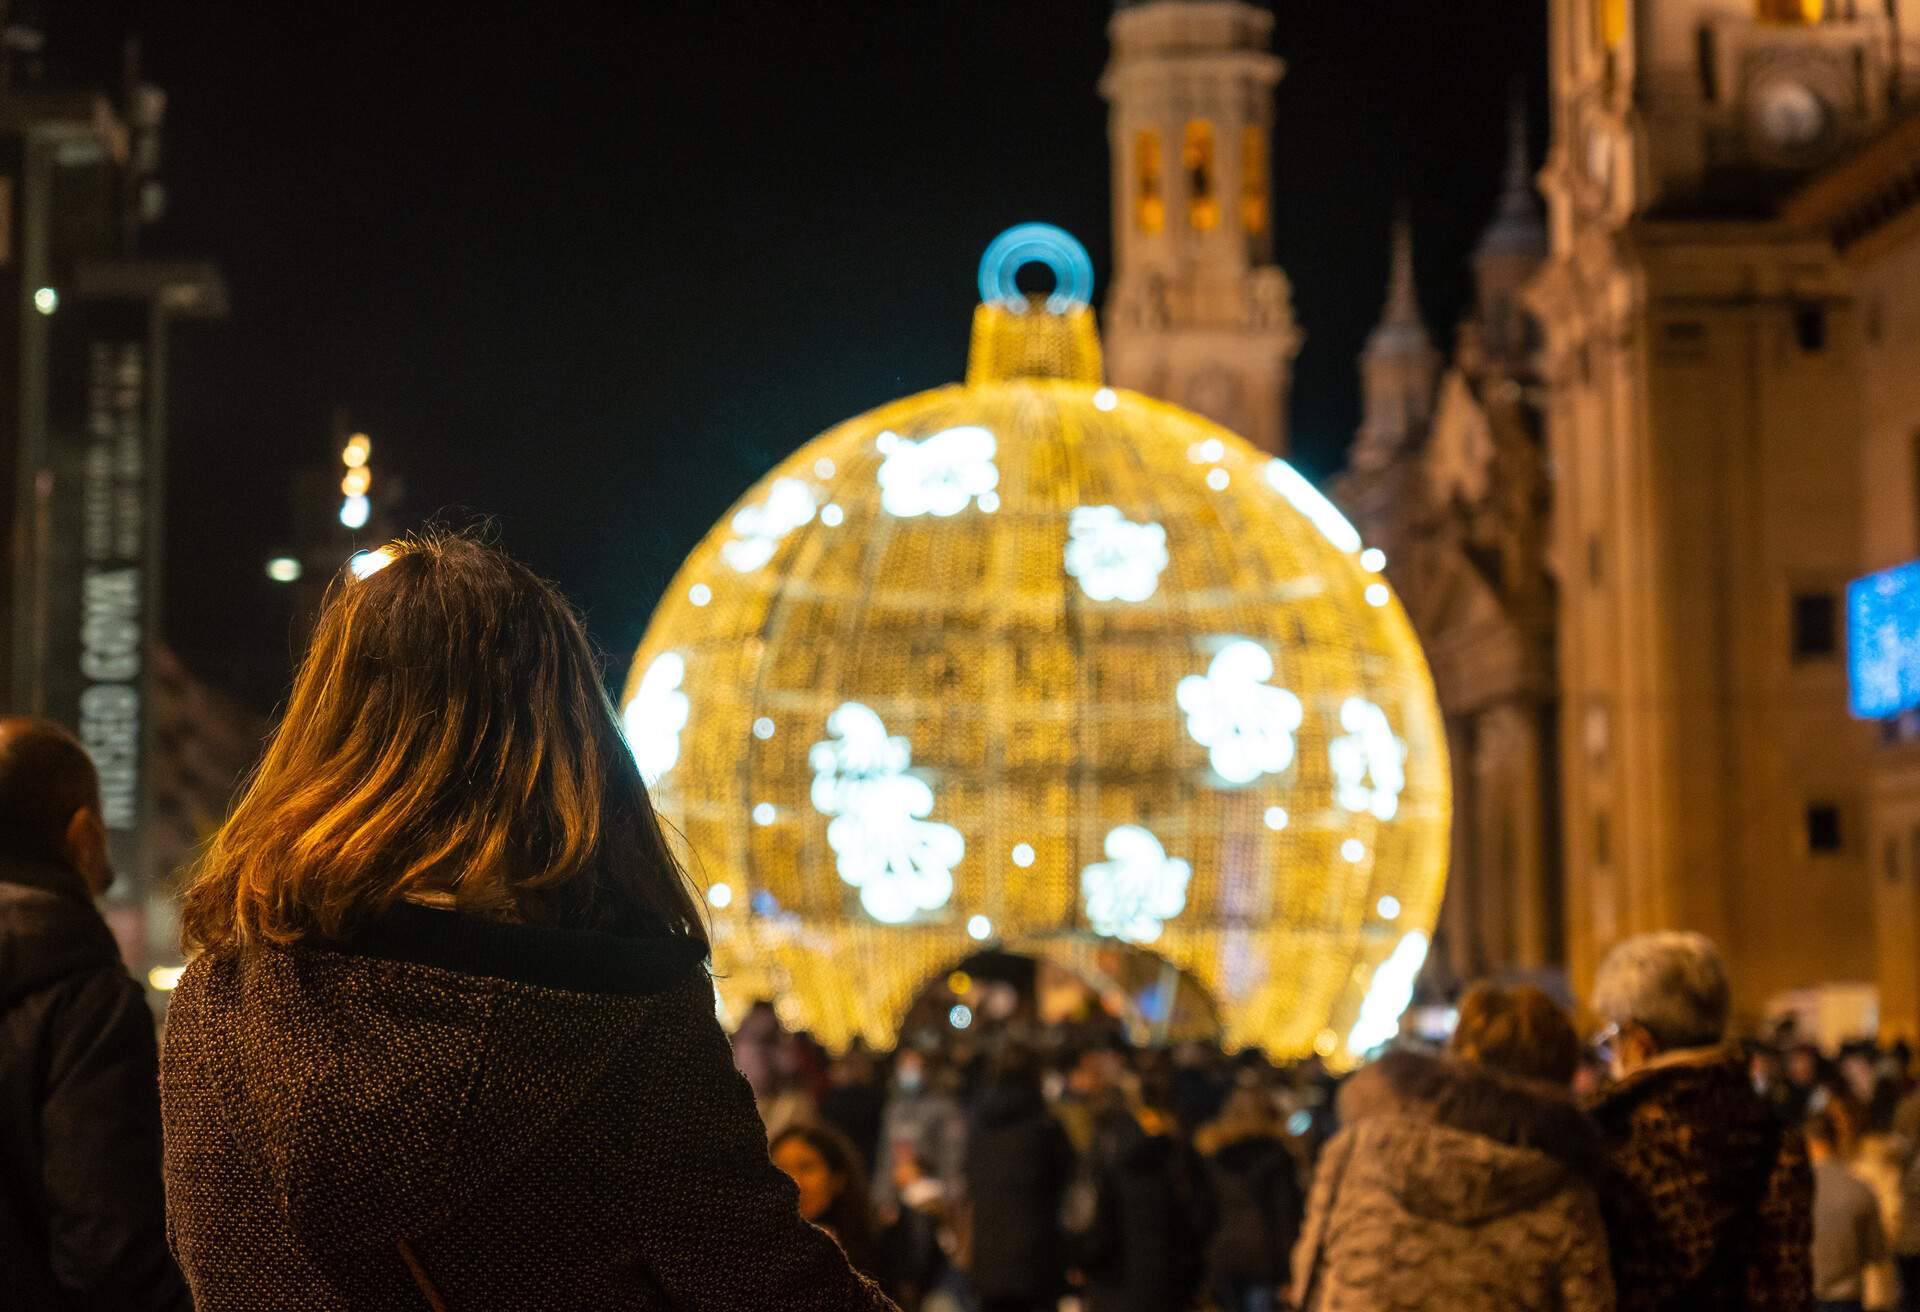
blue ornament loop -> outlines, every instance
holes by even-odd
[[[1094,279],[1092,262],[1085,248],[1069,233],[1053,224],[1026,223],[1005,230],[988,245],[979,268],[979,289],[982,302],[1018,311],[1026,309],[1027,299],[1016,286],[1017,271],[1030,263],[1044,264],[1054,273],[1055,287],[1045,303],[1049,313],[1062,314],[1091,304]]]

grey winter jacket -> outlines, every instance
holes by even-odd
[[[1339,1107],[1344,1127],[1327,1146],[1318,1165],[1293,1269],[1295,1301],[1309,1312],[1444,1312],[1612,1312],[1614,1298],[1603,1225],[1593,1179],[1600,1166],[1597,1136],[1568,1097],[1467,1064],[1411,1053],[1395,1053],[1357,1074],[1342,1091]]]

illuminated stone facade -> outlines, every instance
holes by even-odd
[[[1109,28],[1113,53],[1100,87],[1109,102],[1115,269],[1103,319],[1109,370],[1115,384],[1174,401],[1243,435],[1267,453],[1285,454],[1292,362],[1300,343],[1287,276],[1273,261],[1270,166],[1275,87],[1284,69],[1270,48],[1273,16],[1266,8],[1237,0],[1156,0],[1118,6]]]
[[[1729,950],[1740,1012],[1751,1017],[1788,992],[1876,977],[1867,777],[1870,729],[1848,721],[1839,597],[1862,552],[1861,452],[1872,332],[1859,271],[1843,258],[1833,230],[1798,209],[1807,182],[1867,148],[1912,97],[1920,7],[1909,0],[1865,6],[1742,0],[1553,0],[1550,45],[1555,135],[1542,180],[1551,205],[1552,256],[1529,293],[1546,335],[1541,362],[1553,479],[1569,964],[1581,984],[1610,944],[1633,932],[1675,926],[1707,931]],[[1912,1027],[1912,985],[1886,993],[1890,1028]]]
[[[1524,129],[1514,116],[1503,194],[1471,260],[1476,295],[1445,370],[1425,326],[1415,293],[1413,235],[1404,216],[1395,222],[1386,306],[1360,360],[1364,414],[1346,472],[1334,491],[1370,544],[1379,548],[1429,657],[1447,726],[1456,809],[1449,885],[1428,977],[1442,992],[1495,969],[1554,970],[1564,962],[1554,651],[1554,589],[1547,556],[1550,507],[1535,365],[1537,333],[1519,295],[1546,256],[1546,232],[1529,175]]]

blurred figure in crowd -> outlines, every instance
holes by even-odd
[[[1920,1151],[1911,1147],[1902,1178],[1899,1217],[1893,1233],[1891,1246],[1897,1270],[1902,1312],[1920,1312]]]
[[[1479,985],[1463,997],[1448,1058],[1394,1051],[1351,1078],[1338,1099],[1345,1126],[1323,1153],[1293,1267],[1294,1299],[1307,1312],[1342,1312],[1389,1307],[1422,1312],[1611,1312],[1614,1302],[1596,1183],[1604,1160],[1598,1137],[1572,1100],[1570,1088],[1581,1054],[1578,1035],[1560,1007],[1536,987]]]
[[[772,1140],[769,1151],[773,1163],[793,1180],[798,1192],[799,1215],[834,1237],[856,1269],[873,1274],[881,1269],[874,1237],[865,1182],[865,1168],[851,1144],[835,1130],[825,1126],[801,1124],[782,1131]]]
[[[1166,1312],[1187,1307],[1200,1291],[1204,1278],[1206,1249],[1217,1218],[1203,1163],[1179,1136],[1171,1088],[1151,1082],[1143,1088],[1133,1109],[1131,1133],[1114,1126],[1115,1142],[1103,1152],[1108,1161],[1097,1180],[1092,1223],[1083,1248],[1088,1312]]]
[[[967,1142],[965,1175],[970,1200],[971,1284],[984,1312],[1051,1312],[1063,1288],[1065,1266],[1059,1226],[1063,1198],[1076,1162],[1065,1132],[1043,1101],[1039,1065],[1027,1049],[1009,1046],[997,1056],[973,1114]]]
[[[467,537],[435,535],[382,548],[383,568],[335,581],[267,752],[186,892],[181,917],[193,960],[174,995],[161,1067],[170,1232],[201,1312],[303,1307],[890,1309],[892,1305],[796,1207],[795,1185],[769,1162],[766,1136],[717,1020],[700,911],[655,817],[579,620],[556,590],[502,553]]]
[[[46,720],[0,719],[0,1284],[0,1303],[25,1308],[139,1312],[190,1308],[186,1289],[165,1242],[157,1056],[152,1015],[94,901],[111,883],[97,774],[83,747],[64,729]]]
[[[1095,1045],[1080,1049],[1067,1072],[1065,1091],[1055,1104],[1055,1110],[1075,1152],[1084,1156],[1092,1147],[1100,1118],[1123,1108],[1118,1091],[1118,1078],[1123,1065],[1120,1055],[1109,1045]]]
[[[730,1039],[736,1066],[748,1082],[758,1104],[764,1109],[778,1091],[777,1055],[785,1033],[771,1000],[762,999],[754,1002]]]
[[[1812,1254],[1814,1306],[1820,1312],[1863,1312],[1866,1271],[1886,1257],[1887,1247],[1878,1206],[1870,1190],[1849,1171],[1840,1146],[1841,1134],[1832,1108],[1814,1114],[1804,1126],[1814,1179]]]
[[[1226,1096],[1219,1117],[1200,1128],[1194,1146],[1205,1157],[1218,1212],[1218,1225],[1207,1251],[1208,1284],[1218,1305],[1227,1312],[1269,1312],[1281,1291],[1288,1289],[1291,1253],[1300,1231],[1304,1203],[1296,1160],[1288,1146],[1273,1097],[1260,1087],[1238,1087]]]
[[[1679,1312],[1724,1308],[1803,1310],[1810,1299],[1811,1178],[1802,1133],[1776,1116],[1752,1089],[1744,1060],[1723,1044],[1731,998],[1719,949],[1697,933],[1661,933],[1626,939],[1607,956],[1597,975],[1591,1005],[1610,1026],[1611,1061],[1618,1081],[1590,1106],[1606,1140],[1610,1170],[1604,1195],[1619,1302],[1622,1309]]]
[[[897,1144],[894,1150],[893,1177],[898,1205],[897,1213],[880,1238],[881,1261],[887,1286],[904,1308],[923,1310],[935,1305],[929,1302],[947,1284],[950,1273],[948,1250],[961,1242],[953,1230],[954,1219],[945,1185],[932,1174],[931,1164],[917,1157],[905,1144]]]
[[[962,1188],[965,1118],[960,1102],[943,1083],[943,1072],[920,1050],[904,1046],[895,1057],[892,1087],[882,1117],[879,1158],[874,1173],[873,1202],[883,1222],[891,1222],[897,1215],[900,1197],[892,1174],[897,1152],[903,1149],[926,1164],[952,1197],[958,1197]]]
[[[1775,1102],[1781,1115],[1792,1124],[1800,1124],[1814,1109],[1826,1076],[1826,1064],[1818,1048],[1807,1042],[1797,1042],[1788,1048],[1782,1060],[1783,1087]]]
[[[820,1117],[844,1134],[866,1160],[877,1160],[885,1096],[878,1084],[873,1056],[857,1039],[855,1045],[831,1064],[828,1089],[820,1103]]]

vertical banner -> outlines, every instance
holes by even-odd
[[[53,534],[45,580],[50,596],[46,653],[48,712],[77,731],[100,772],[104,821],[115,871],[142,887],[150,875],[145,858],[149,796],[149,649],[156,636],[152,550],[158,486],[151,429],[151,311],[144,299],[84,301],[55,335],[51,360],[50,451],[54,480]]]

